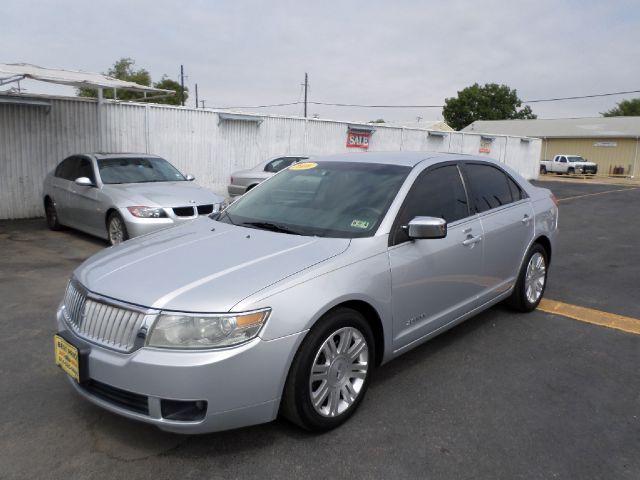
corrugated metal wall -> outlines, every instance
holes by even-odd
[[[550,138],[542,140],[541,159],[553,159],[554,155],[565,154],[579,155],[598,164],[599,173],[605,175],[612,173],[614,167],[624,167],[624,174],[631,174],[637,176],[640,172],[640,143],[637,139],[629,138],[597,138],[585,139]],[[595,146],[599,144],[608,146]]]
[[[99,151],[152,153],[167,158],[183,172],[194,174],[198,183],[224,195],[229,176],[234,171],[250,167],[270,157],[285,154],[325,154],[345,152],[348,122],[269,116],[260,116],[261,124],[242,121],[221,121],[217,111],[165,106],[107,102],[103,104],[99,119],[97,102],[85,99],[54,97],[49,108],[26,105],[0,104],[0,219],[43,216],[41,194],[43,177],[61,160],[72,153]],[[428,151],[479,154],[480,135],[447,131],[444,137],[432,136],[424,130],[377,125],[370,141],[369,151]],[[518,137],[496,136],[491,145],[490,156],[510,165],[527,178],[537,177],[541,141],[521,142]]]

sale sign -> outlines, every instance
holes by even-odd
[[[370,131],[365,131],[353,129],[349,129],[347,135],[347,139],[346,148],[356,148],[367,149],[369,145],[369,141],[371,133]]]

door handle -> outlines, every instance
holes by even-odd
[[[476,236],[468,236],[467,239],[462,242],[463,245],[466,246],[472,245],[480,242],[481,240],[482,242],[482,236],[480,235]]]
[[[524,224],[526,224],[530,222],[531,221],[531,217],[527,214],[525,214],[521,221]]]

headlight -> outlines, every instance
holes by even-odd
[[[167,217],[166,213],[162,208],[143,206],[132,206],[127,208],[128,210],[133,216],[141,218],[158,218]]]
[[[270,309],[245,313],[216,315],[212,314],[171,313],[167,312],[159,315],[152,328],[147,342],[148,346],[164,348],[189,349],[201,349],[237,345],[256,337],[269,314]]]
[[[211,213],[219,213],[227,207],[227,205],[226,201],[224,201],[222,202],[213,204],[213,212]]]

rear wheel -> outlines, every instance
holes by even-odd
[[[123,242],[129,238],[126,226],[120,214],[116,212],[112,212],[109,216],[107,222],[108,240],[111,245],[117,245]]]
[[[319,432],[330,430],[345,422],[355,411],[364,397],[375,363],[374,339],[370,326],[361,314],[348,308],[340,308],[328,314],[311,329],[298,351],[290,369],[283,397],[282,412],[289,420],[308,430]]]
[[[544,175],[548,174],[547,173],[547,171],[546,166],[542,165],[540,167],[540,173]]]
[[[47,198],[45,202],[45,212],[47,224],[50,229],[54,231],[62,230],[62,226],[59,222],[57,211],[54,203],[51,199]]]
[[[540,244],[536,243],[530,249],[520,272],[512,294],[507,301],[510,306],[515,309],[522,312],[528,312],[533,311],[537,307],[541,300],[546,286],[547,273],[548,255],[546,251]]]

